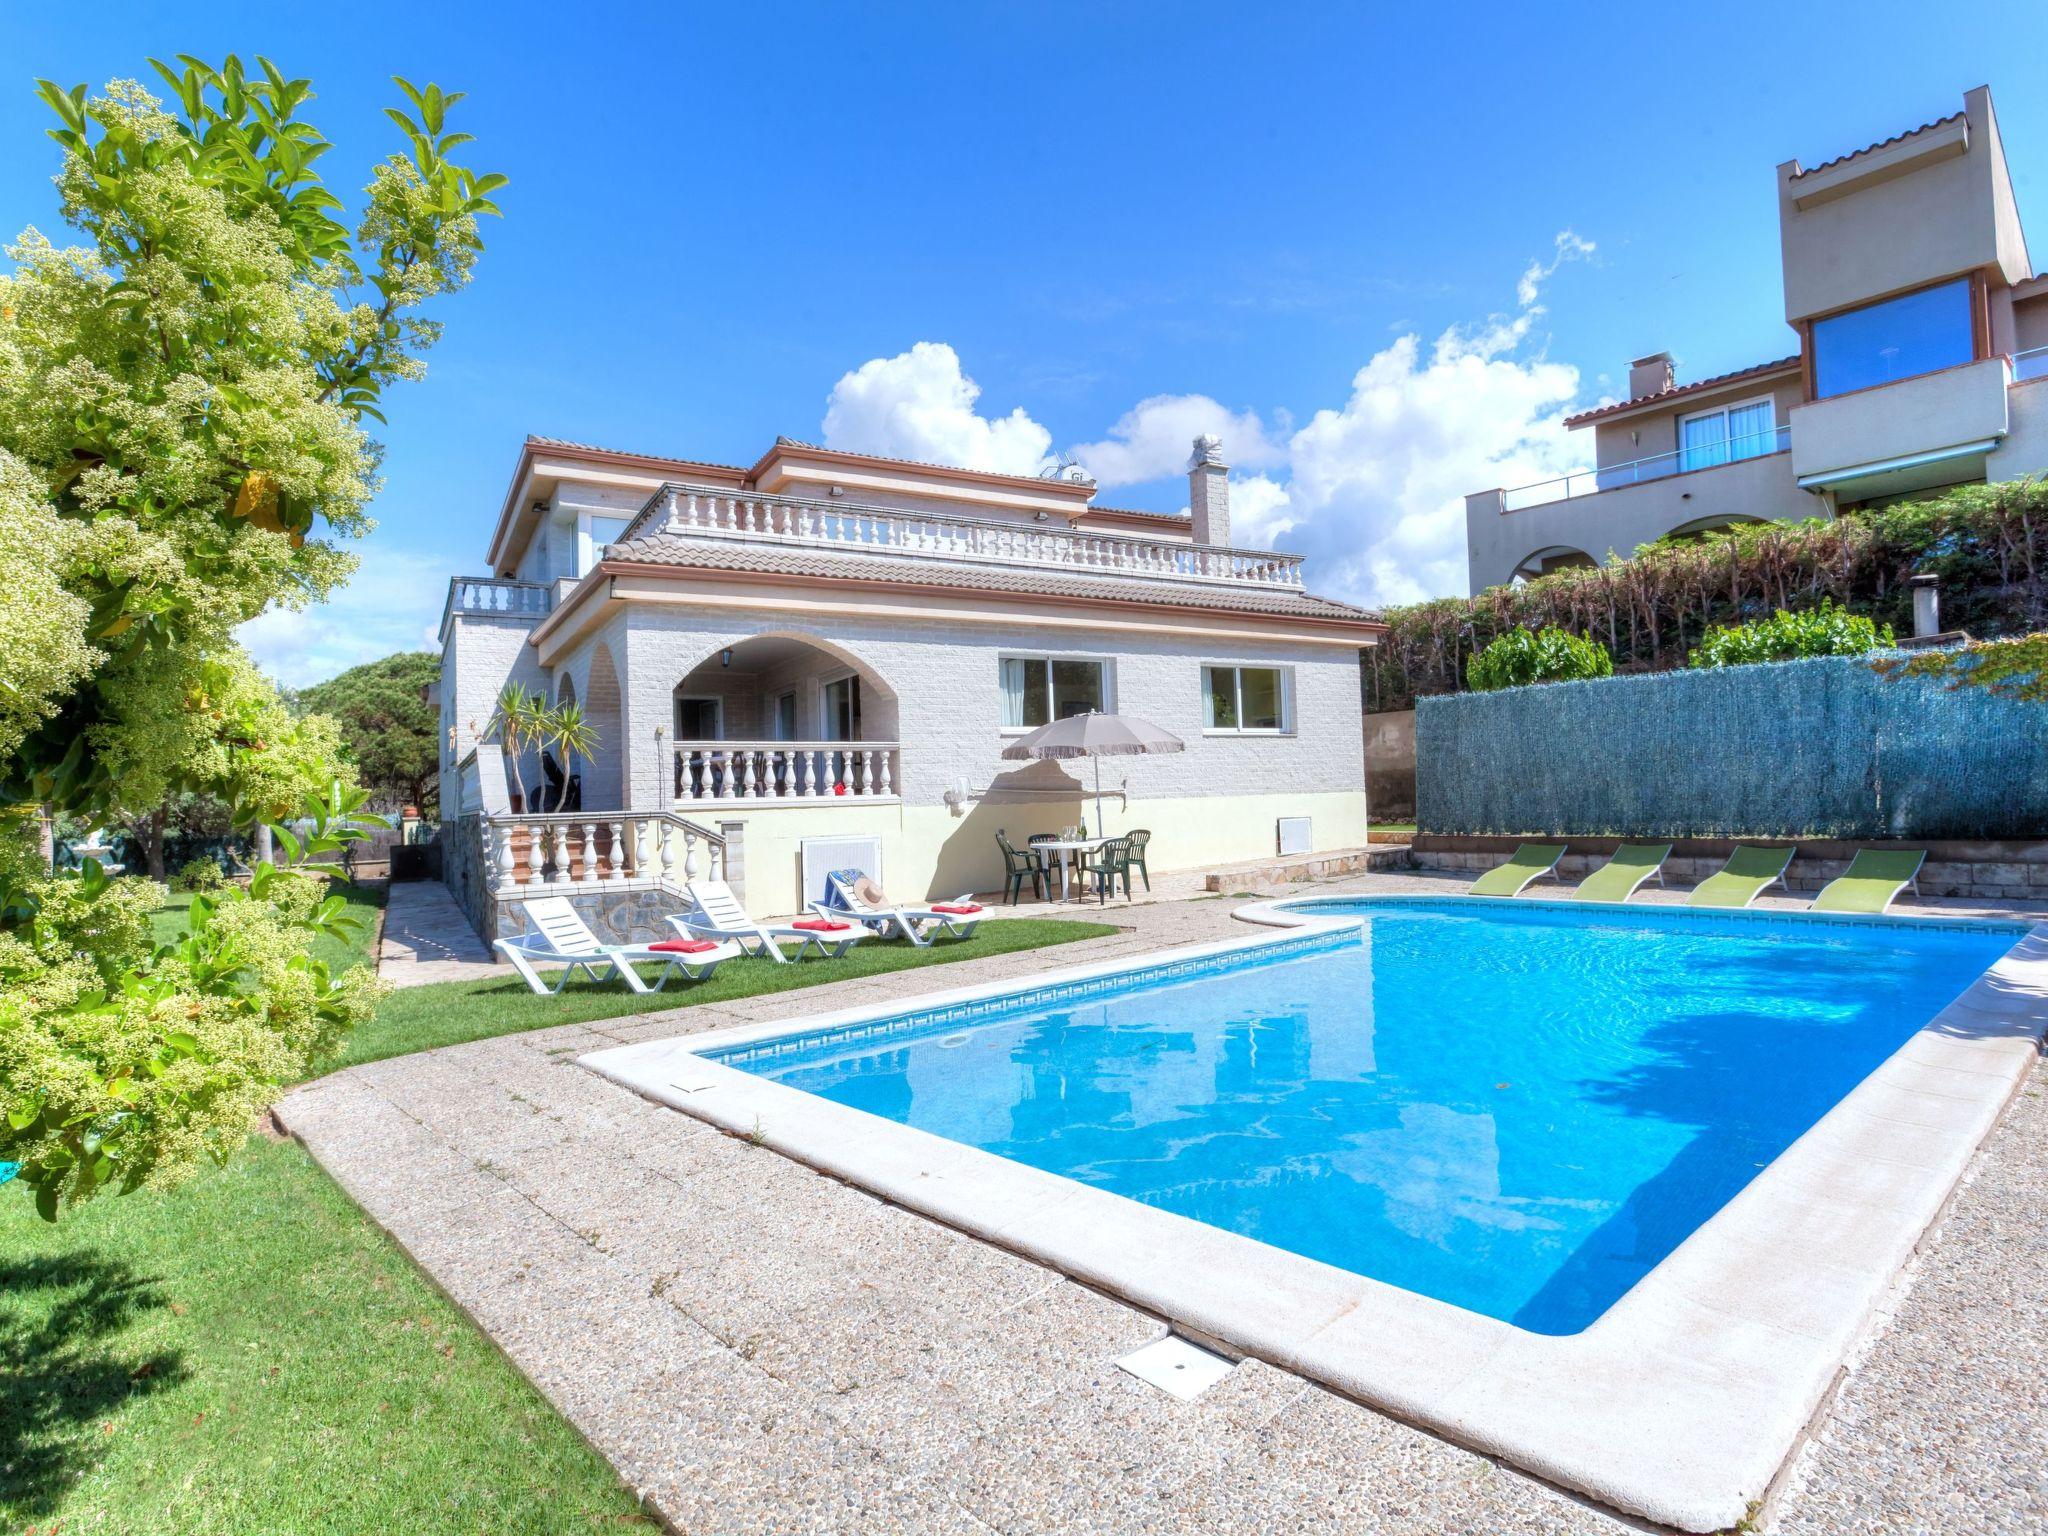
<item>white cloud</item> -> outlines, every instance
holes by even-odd
[[[1110,428],[1107,440],[1076,446],[1071,453],[1105,488],[1165,478],[1184,471],[1194,438],[1206,434],[1221,437],[1226,458],[1235,468],[1264,469],[1285,464],[1285,443],[1270,433],[1256,411],[1234,412],[1206,395],[1157,395],[1139,402]],[[1286,421],[1280,418],[1280,435],[1284,437]]]
[[[825,446],[996,472],[1033,475],[1051,463],[1052,434],[1019,407],[1004,417],[984,417],[974,410],[981,388],[963,372],[957,352],[946,343],[918,342],[908,351],[891,358],[875,358],[841,377],[831,392],[823,425]]]
[[[265,672],[288,688],[304,688],[356,665],[402,650],[438,650],[437,628],[452,570],[431,559],[371,546],[362,548],[359,568],[346,586],[337,590],[328,602],[297,611],[275,607],[239,628],[238,638]]]

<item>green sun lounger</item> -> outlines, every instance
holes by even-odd
[[[1486,872],[1469,888],[1468,895],[1511,897],[1518,895],[1529,883],[1546,874],[1554,874],[1555,868],[1565,851],[1564,845],[1523,843],[1506,863]]]
[[[1688,905],[1729,908],[1746,908],[1769,886],[1781,883],[1795,852],[1793,848],[1768,848],[1738,845],[1722,869],[1701,882],[1688,896]]]
[[[1671,852],[1672,844],[1660,845],[1621,845],[1609,861],[1587,877],[1570,895],[1573,900],[1621,903],[1628,901],[1640,886],[1653,877],[1663,884],[1662,867]]]
[[[1924,850],[1877,850],[1859,849],[1846,873],[1825,885],[1812,905],[1812,910],[1869,914],[1882,914],[1905,888],[1911,887],[1917,895],[1917,876],[1926,856]]]

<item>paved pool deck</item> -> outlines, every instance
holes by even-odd
[[[1118,1371],[1112,1361],[1165,1330],[1157,1319],[601,1080],[572,1062],[597,1047],[896,998],[1098,958],[1241,934],[1228,900],[1163,902],[1112,913],[1125,932],[1080,944],[820,987],[806,992],[512,1036],[354,1068],[299,1089],[280,1108],[286,1125],[676,1529],[693,1532],[1615,1532],[1640,1529],[1523,1475],[1256,1361],[1189,1404]],[[1764,1529],[1789,1533],[2020,1532],[2048,1527],[2048,1379],[2038,1362],[2048,1311],[2048,1072],[2037,1066],[1905,1276],[1885,1325],[1869,1338],[1763,1516]],[[1316,889],[1456,892],[1463,880],[1382,874]]]

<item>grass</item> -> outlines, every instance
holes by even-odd
[[[396,990],[384,1000],[373,1022],[354,1031],[338,1058],[320,1065],[323,1071],[457,1043],[529,1030],[726,1001],[1105,936],[1118,930],[1109,924],[1059,919],[1018,918],[985,921],[971,940],[938,940],[925,949],[901,940],[864,942],[838,960],[813,959],[782,965],[761,957],[727,961],[702,983],[672,980],[663,992],[645,996],[627,991],[620,983],[593,984],[579,976],[557,996],[536,996],[516,977],[430,984]],[[658,971],[643,967],[650,981]]]
[[[98,1198],[47,1227],[23,1198],[0,1200],[0,1530],[145,1531],[161,1536],[263,1532],[390,1533],[587,1531],[640,1524],[637,1506],[610,1469],[298,1146],[258,1138],[230,1163],[170,1193]]]
[[[297,1145],[259,1137],[231,1161],[172,1192],[100,1198],[45,1226],[15,1189],[0,1189],[0,1530],[50,1536],[59,1531],[148,1531],[157,1536],[318,1531],[324,1536],[582,1532],[653,1526],[608,1466]],[[763,959],[728,963],[710,981],[650,997],[573,983],[562,998],[536,998],[514,980],[442,984],[396,991],[328,1068],[514,1031],[774,992],[1109,934],[1108,924],[1015,918],[988,922],[966,943],[863,945],[839,962],[777,966]],[[373,949],[382,887],[337,887],[366,926],[354,944],[319,941],[332,965],[364,963]],[[178,896],[154,918],[161,940],[183,931],[191,897]]]

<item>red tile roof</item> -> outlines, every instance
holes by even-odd
[[[1650,405],[1786,371],[1799,365],[1801,357],[1795,354],[1789,357],[1748,367],[1664,390],[1604,405],[1566,418],[1566,425],[1573,428]]]

